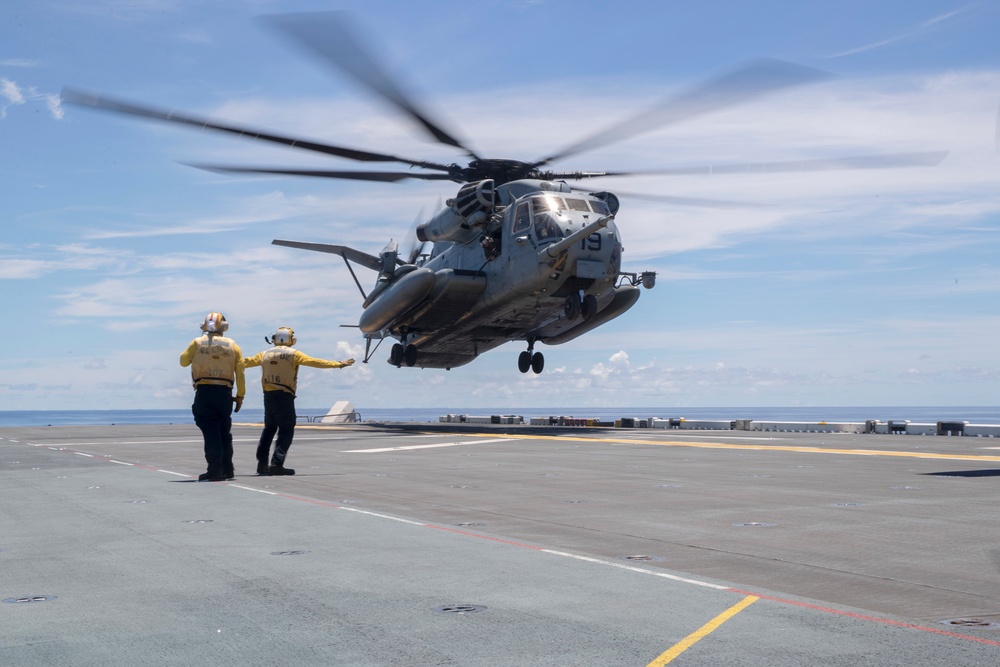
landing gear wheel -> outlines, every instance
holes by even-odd
[[[532,353],[528,351],[522,351],[518,358],[518,368],[521,373],[527,373],[531,367],[532,359]]]
[[[403,349],[403,359],[408,367],[412,367],[416,364],[418,351],[416,345],[410,344]]]
[[[579,294],[572,294],[568,296],[567,295],[564,306],[564,310],[566,318],[572,320],[578,318],[581,312],[581,300]]]
[[[587,322],[593,319],[593,318],[597,313],[598,306],[596,297],[591,294],[587,294],[582,301],[581,312],[583,321]]]
[[[536,352],[530,355],[530,362],[531,370],[536,374],[540,374],[544,367],[544,358],[543,354],[539,352]]]
[[[392,345],[389,359],[390,363],[398,368],[403,364],[403,346],[398,343]]]

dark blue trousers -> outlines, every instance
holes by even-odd
[[[270,459],[270,466],[282,467],[293,438],[296,421],[296,415],[294,402],[295,398],[292,394],[281,390],[264,392],[264,428],[260,437],[256,455],[259,467],[268,465],[268,458],[273,438],[277,434],[274,452]]]
[[[204,441],[204,452],[209,475],[217,477],[231,475],[233,471],[233,443],[231,431],[232,421],[231,415],[233,407],[232,392],[230,388],[222,385],[197,385],[192,407],[195,423],[202,432]]]

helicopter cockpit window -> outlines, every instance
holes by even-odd
[[[566,204],[562,198],[552,195],[536,196],[531,199],[533,212],[537,214],[551,212],[555,213],[566,209]]]
[[[589,203],[594,212],[603,215],[610,215],[610,210],[607,205],[604,201],[596,200],[590,200]]]
[[[526,233],[530,227],[530,210],[527,203],[523,203],[517,206],[514,222],[512,228],[512,234],[516,235]]]
[[[548,195],[532,198],[532,215],[534,223],[536,240],[541,241],[563,238],[562,228],[557,217],[560,211],[567,208],[562,198]]]
[[[582,199],[566,198],[566,203],[569,210],[577,211],[590,212],[590,208],[587,201]]]

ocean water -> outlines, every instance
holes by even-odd
[[[717,419],[721,420],[742,419],[793,421],[863,422],[869,420],[908,420],[919,423],[933,423],[939,421],[965,421],[975,424],[1000,424],[1000,406],[948,406],[758,407],[595,407],[556,407],[432,408],[356,408],[363,422],[436,422],[444,414],[487,415],[520,415],[527,421],[532,417],[563,416],[611,421],[623,417],[658,418]],[[0,411],[0,426],[39,426],[194,423],[190,409],[172,410],[114,410]],[[248,408],[233,416],[237,422],[263,422],[263,410]],[[296,409],[301,423],[323,416],[329,408],[300,408]]]

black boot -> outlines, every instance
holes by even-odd
[[[295,470],[281,466],[276,466],[272,465],[269,469],[269,474],[276,476],[286,476],[295,475]]]

